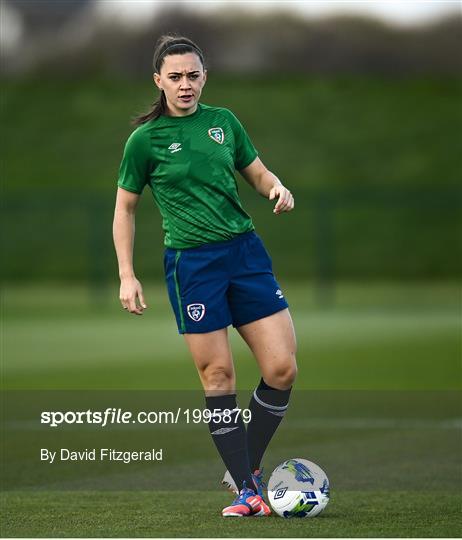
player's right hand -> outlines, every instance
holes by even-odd
[[[148,307],[144,298],[141,283],[134,277],[129,278],[125,278],[121,280],[120,293],[119,297],[122,307],[129,312],[138,315],[142,315],[144,310]]]

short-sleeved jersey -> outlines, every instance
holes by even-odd
[[[127,141],[119,173],[118,187],[140,194],[145,185],[149,185],[162,216],[166,247],[182,249],[230,239],[237,235],[254,229],[252,221],[241,205],[234,171],[247,167],[256,158],[257,153],[245,130],[236,117],[227,109],[198,104],[196,112],[188,116],[179,117],[163,115],[140,126],[132,133]]]

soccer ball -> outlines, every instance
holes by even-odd
[[[299,458],[294,458],[286,461],[279,465],[273,472],[268,483],[268,497],[272,508],[278,515],[285,518],[298,517],[313,517],[319,514],[327,506],[330,496],[329,480],[323,470],[316,464],[307,460]]]

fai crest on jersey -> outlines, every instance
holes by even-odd
[[[193,321],[198,322],[204,317],[205,313],[205,308],[204,304],[201,304],[198,303],[194,304],[189,304],[187,307],[187,313],[188,315]]]
[[[224,134],[223,129],[219,127],[215,127],[208,130],[208,133],[211,138],[216,142],[220,144],[223,144],[224,140]]]

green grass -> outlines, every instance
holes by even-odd
[[[101,428],[89,426],[41,427],[38,416],[42,410],[102,410],[111,405],[126,410],[160,410],[204,405],[196,373],[181,337],[177,333],[163,286],[144,287],[150,308],[142,318],[127,315],[118,304],[116,287],[96,292],[77,286],[6,286],[3,297],[3,362],[2,471],[3,483],[1,533],[8,537],[204,537],[456,537],[461,535],[461,438],[460,289],[458,284],[336,284],[336,305],[330,308],[317,307],[315,291],[307,284],[288,283],[285,288],[297,330],[299,374],[289,411],[267,452],[264,464],[268,472],[288,457],[305,457],[323,466],[332,484],[332,500],[323,515],[311,520],[223,520],[219,510],[230,501],[229,495],[216,489],[224,469],[204,425],[162,425]],[[155,463],[61,462],[52,465],[39,461],[40,450],[100,448],[133,449],[164,448],[164,461]],[[241,406],[245,406],[259,375],[250,354],[235,332],[231,332]]]
[[[3,382],[7,388],[197,389],[197,375],[182,338],[178,334],[164,286],[146,286],[146,297],[150,306],[142,318],[126,315],[119,306],[117,288],[100,291],[101,298],[92,296],[92,291],[83,288],[58,286],[52,287],[7,287],[4,293],[5,327]],[[313,300],[315,291],[308,285],[289,283],[284,289],[290,303],[298,338],[300,372],[297,387],[309,389],[461,389],[460,371],[459,285],[426,284],[338,285],[336,293],[338,306],[334,309],[317,309]],[[258,376],[256,365],[242,340],[230,330],[238,376],[238,388],[251,388]]]
[[[461,535],[462,527],[460,510],[462,501],[461,495],[435,491],[429,492],[397,491],[388,492],[372,491],[368,492],[348,491],[335,493],[330,504],[318,518],[284,520],[274,516],[258,519],[222,519],[219,510],[229,502],[229,496],[223,493],[190,492],[111,492],[105,493],[83,492],[53,492],[11,493],[3,496],[3,504],[8,516],[2,526],[2,536],[12,537],[237,537],[455,537]]]

